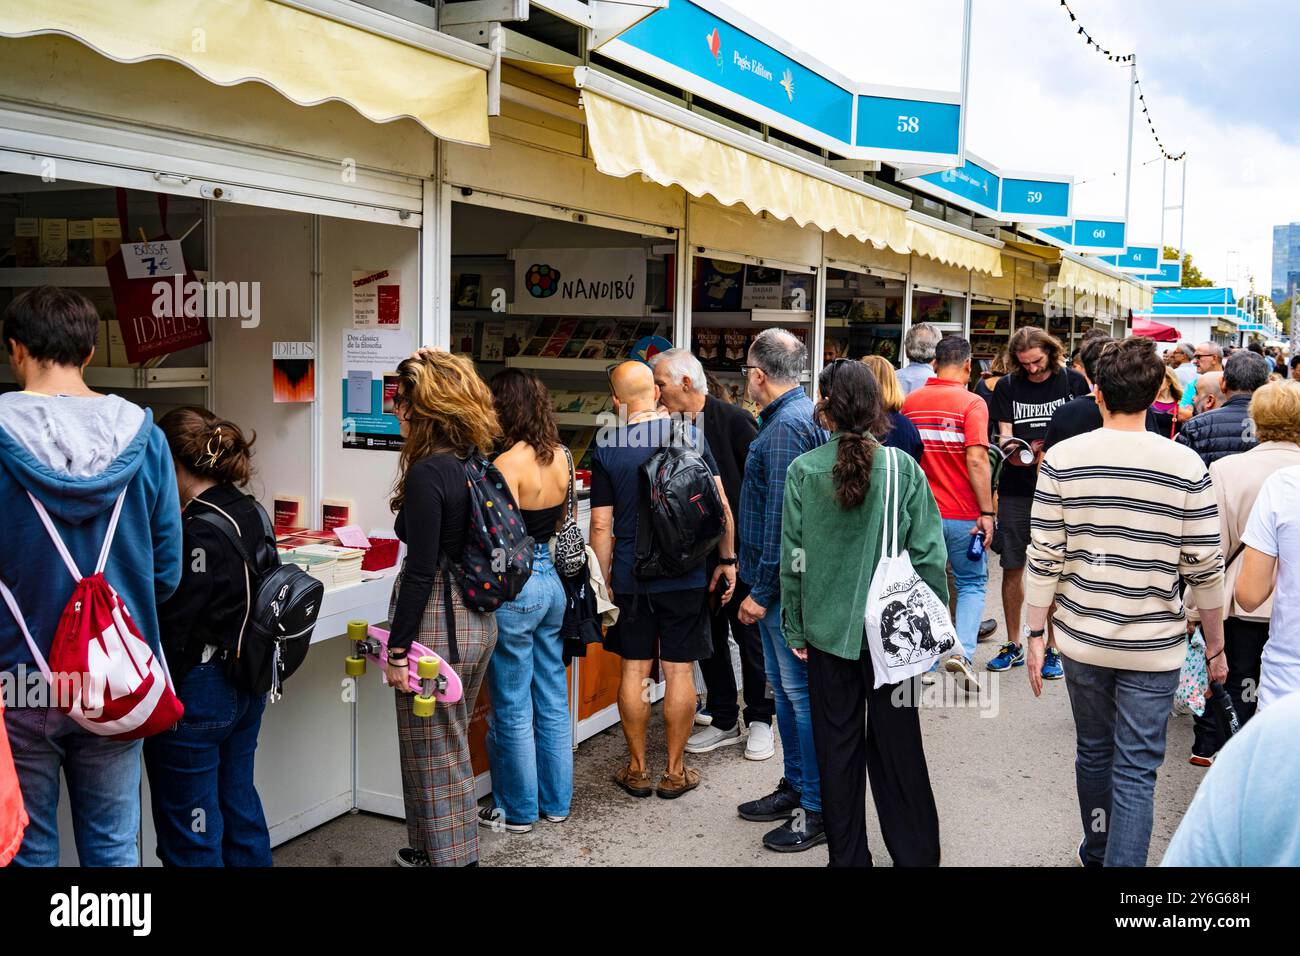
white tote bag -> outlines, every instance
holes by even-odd
[[[907,549],[900,547],[898,532],[899,509],[899,473],[897,448],[881,448],[878,453],[886,454],[885,487],[881,558],[872,579],[865,614],[865,633],[872,660],[875,687],[901,682],[931,669],[932,665],[959,649],[957,636],[946,606],[914,570]]]

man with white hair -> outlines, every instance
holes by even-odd
[[[910,327],[904,341],[904,351],[909,363],[896,374],[905,396],[923,385],[936,374],[933,366],[936,346],[942,336],[931,323],[922,322]]]
[[[739,580],[732,599],[724,603],[719,600],[723,590],[717,582],[725,567],[736,565],[735,559],[725,560],[713,555],[708,564],[711,619],[714,656],[698,662],[707,688],[707,710],[696,715],[696,723],[704,725],[686,744],[686,753],[699,754],[746,741],[745,758],[764,761],[774,755],[774,739],[771,727],[776,705],[766,692],[767,683],[761,635],[757,624],[741,622],[738,611],[750,588]],[[746,458],[758,429],[755,420],[745,409],[708,394],[704,369],[698,359],[686,349],[676,348],[659,353],[650,360],[663,409],[688,419],[704,431],[705,441],[718,464],[722,485],[733,512],[738,506]],[[744,730],[741,725],[736,684],[728,638],[729,632],[740,650],[743,692],[745,701]]]
[[[1166,354],[1166,363],[1174,372],[1184,389],[1195,381],[1197,374],[1197,370],[1193,360],[1195,353],[1193,346],[1186,342],[1180,342]]]

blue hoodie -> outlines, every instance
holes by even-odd
[[[163,433],[154,425],[151,413],[116,396],[90,397],[52,396],[19,391],[0,396],[0,578],[15,595],[35,642],[46,658],[59,620],[76,584],[28,499],[28,491],[43,503],[83,576],[93,574],[116,498],[126,488],[123,509],[105,571],[107,581],[118,591],[147,644],[160,651],[157,604],[170,595],[180,580],[182,542],[178,493],[172,460]],[[33,671],[36,665],[15,619],[0,601],[0,672],[15,671],[20,664]]]

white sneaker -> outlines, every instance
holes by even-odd
[[[746,759],[759,761],[771,758],[775,752],[774,737],[770,724],[763,722],[755,722],[748,725],[748,739],[744,755]]]
[[[971,664],[963,657],[955,654],[946,659],[943,666],[945,671],[954,675],[957,683],[968,693],[980,693],[980,686]]]
[[[695,754],[707,753],[720,748],[742,742],[746,737],[738,724],[729,731],[720,730],[715,726],[709,726],[690,737],[685,748],[686,753]]]

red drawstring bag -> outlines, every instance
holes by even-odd
[[[125,490],[116,502],[95,572],[83,578],[43,505],[32,495],[28,494],[54,545],[77,584],[58,623],[47,662],[32,639],[13,594],[0,581],[0,594],[18,623],[33,656],[54,693],[53,705],[90,732],[120,740],[138,739],[160,733],[177,723],[183,714],[183,706],[175,694],[161,652],[156,656],[141,636],[123,601],[103,575],[124,502]]]
[[[3,716],[4,712],[3,702],[0,702],[0,867],[7,866],[17,853],[21,845],[25,828],[28,822],[19,782],[13,761],[7,734],[4,730]]]

